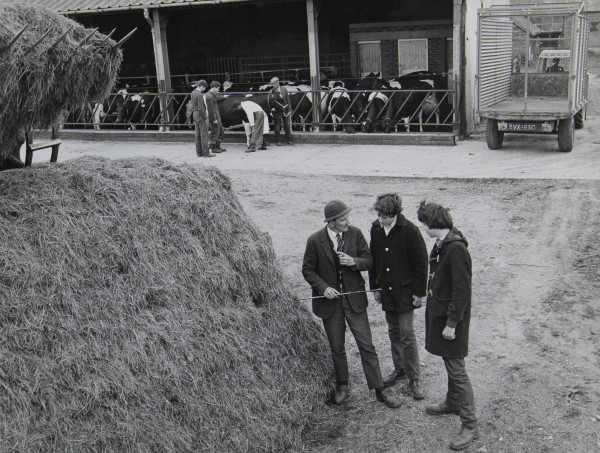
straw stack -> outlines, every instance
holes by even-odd
[[[332,376],[327,341],[310,313],[291,292],[279,269],[269,236],[259,230],[244,212],[231,189],[230,180],[214,168],[188,165],[176,166],[158,159],[118,160],[83,158],[62,163],[36,165],[24,171],[3,172],[0,182],[0,320],[0,452],[212,452],[284,451],[302,446],[302,432],[323,418],[326,389]]]

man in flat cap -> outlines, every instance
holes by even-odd
[[[272,88],[268,94],[268,103],[274,123],[274,127],[275,141],[276,145],[281,146],[281,133],[280,135],[282,120],[284,125],[286,144],[294,145],[291,134],[291,105],[289,95],[287,89],[281,86],[278,77],[273,77],[270,81]]]
[[[196,153],[198,157],[214,157],[216,154],[211,153],[209,148],[208,137],[207,107],[206,104],[204,91],[205,91],[208,83],[204,80],[199,80],[191,83],[194,88],[191,94],[191,100],[195,130],[195,139]]]
[[[350,225],[348,220],[351,209],[339,199],[328,202],[324,210],[326,226],[310,236],[307,241],[302,268],[303,276],[312,288],[313,299],[312,306],[314,314],[323,320],[324,328],[330,344],[337,383],[333,396],[333,402],[340,405],[348,396],[348,384],[349,376],[345,343],[346,324],[350,328],[359,349],[362,363],[369,389],[375,389],[377,399],[390,407],[399,407],[401,403],[400,399],[394,395],[392,388],[385,388],[382,377],[378,358],[372,339],[367,310],[368,301],[365,291],[365,282],[360,271],[367,271],[372,267],[373,261],[368,245],[360,229]]]

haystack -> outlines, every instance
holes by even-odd
[[[283,451],[300,447],[302,432],[323,415],[326,390],[331,378],[327,342],[311,315],[291,291],[279,269],[269,236],[259,230],[244,212],[231,189],[230,181],[216,169],[189,165],[176,166],[158,159],[113,161],[94,158],[84,158],[57,164],[39,164],[24,172],[5,172],[0,179],[0,382],[1,452],[222,452]]]
[[[0,75],[0,160],[14,153],[23,143],[25,130],[29,128],[47,128],[57,120],[62,110],[81,106],[86,102],[92,102],[105,98],[113,87],[122,59],[122,53],[113,40],[102,34],[85,28],[74,21],[42,7],[27,5],[22,2],[4,1],[0,3]],[[25,28],[21,35],[16,37]]]

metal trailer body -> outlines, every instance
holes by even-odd
[[[504,133],[549,133],[558,135],[559,151],[570,152],[573,146],[575,128],[582,128],[587,100],[587,61],[590,20],[583,15],[583,2],[553,3],[508,5],[479,9],[478,16],[477,112],[480,118],[486,119],[486,138],[489,149],[498,149],[502,146]]]

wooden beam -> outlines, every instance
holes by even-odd
[[[162,123],[160,130],[169,130],[168,124],[174,117],[173,109],[168,100],[172,92],[170,68],[169,61],[166,29],[171,13],[157,9],[152,9],[152,16],[150,16],[150,11],[144,8],[144,16],[151,27],[155,60],[156,71]]]
[[[313,92],[313,130],[318,131],[320,122],[320,75],[319,52],[318,29],[318,22],[319,4],[314,4],[319,0],[306,0],[308,35],[309,59],[311,82],[311,88]]]

